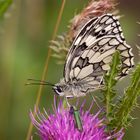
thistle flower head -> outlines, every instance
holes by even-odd
[[[71,26],[70,31],[72,38],[76,38],[75,37],[79,31],[83,26],[87,22],[91,19],[95,17],[101,16],[102,15],[106,13],[109,13],[113,11],[115,6],[114,2],[111,0],[101,0],[97,1],[95,0],[91,0],[87,6],[82,10],[80,14],[76,15],[75,16],[72,20],[71,22]]]
[[[82,122],[83,127],[83,131],[80,132],[75,126],[74,116],[72,115],[68,109],[64,109],[62,105],[62,101],[61,100],[57,108],[55,104],[54,107],[54,113],[48,115],[46,111],[44,109],[44,113],[39,112],[41,111],[36,112],[36,115],[38,119],[36,120],[32,113],[32,111],[30,115],[32,120],[32,123],[35,125],[39,132],[38,133],[41,139],[42,140],[110,140],[114,138],[118,139],[116,140],[121,140],[124,134],[122,131],[122,130],[115,134],[111,135],[106,133],[105,128],[106,130],[106,126],[104,125],[103,124],[104,119],[99,119],[99,115],[100,111],[95,114],[96,115],[90,114],[90,110],[92,106],[92,104],[89,110],[85,111],[82,109],[84,105],[85,104],[81,105],[81,107],[79,111]]]

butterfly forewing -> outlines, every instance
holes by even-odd
[[[116,50],[119,50],[121,55],[122,65],[122,70],[118,77],[119,78],[120,78],[126,75],[131,67],[133,66],[133,55],[131,52],[131,46],[127,45],[123,36],[121,28],[119,22],[115,17],[110,14],[107,14],[100,17],[92,19],[83,27],[75,39],[72,45],[68,54],[67,59],[65,66],[64,77],[66,82],[73,81],[74,79],[77,81],[86,82],[88,88],[96,88],[96,86],[100,85],[102,81],[103,75],[106,72],[110,69],[110,65],[109,65],[112,59],[112,56]]]
[[[106,35],[114,35],[120,39],[120,41],[124,41],[124,39],[121,28],[120,27],[119,21],[116,18],[110,14],[107,14],[100,17],[97,17],[92,19],[87,23],[86,24],[81,30],[73,42],[73,43],[68,54],[67,61],[66,65],[73,56],[71,55],[74,54],[74,50],[80,47],[80,48],[84,49],[84,47],[89,46],[96,41],[96,39],[100,38]],[[86,45],[86,46],[84,45],[85,43]]]

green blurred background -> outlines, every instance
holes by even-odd
[[[37,96],[38,86],[25,86],[26,80],[29,78],[41,79],[41,77],[45,63],[45,61],[47,54],[49,43],[51,39],[54,28],[56,21],[62,2],[61,0],[14,0],[12,4],[4,15],[4,17],[1,21],[0,26],[0,140],[25,140],[27,133],[30,121],[29,114],[30,109],[33,110]],[[136,64],[139,61],[140,57],[135,46],[136,44],[140,44],[140,38],[137,36],[140,32],[140,26],[136,22],[140,21],[140,1],[138,0],[133,1],[129,0],[119,0],[118,10],[120,10],[120,14],[125,16],[120,20],[127,42],[133,47],[133,51],[135,55],[135,60]],[[66,3],[63,14],[58,33],[59,34],[66,31],[69,20],[77,13],[87,4],[88,0],[66,0]],[[140,140],[140,109],[138,107],[133,113],[135,117],[139,118],[133,121],[132,125],[127,131],[126,135],[124,139],[129,140]],[[63,72],[63,66],[56,64],[56,60],[52,57],[49,63],[49,67],[47,77],[47,81],[54,83],[58,82],[61,77]],[[41,99],[40,107],[50,108],[53,101],[53,92],[50,87],[44,87],[43,92]],[[123,93],[123,89],[128,85],[128,81],[129,77],[127,77],[119,83],[118,86],[120,93]]]

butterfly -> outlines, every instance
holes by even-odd
[[[117,78],[120,79],[127,75],[129,71],[134,65],[134,64],[133,60],[134,56],[131,51],[132,49],[126,42],[121,29],[120,24],[117,18],[111,14],[105,14],[103,15],[92,19],[86,23],[75,38],[71,46],[66,59],[64,70],[64,78],[58,83],[53,87],[54,91],[60,96],[71,97],[77,97],[84,96],[88,93],[93,91],[104,85],[103,78],[104,74],[108,72],[110,69],[110,64],[112,60],[112,55],[118,50],[120,53],[122,66],[121,71],[118,76]]]

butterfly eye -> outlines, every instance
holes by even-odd
[[[57,89],[56,89],[58,93],[61,93],[62,92],[62,88],[58,86],[57,85]]]
[[[55,92],[57,95],[61,95],[63,92],[62,88],[59,86],[54,86],[53,88]]]

